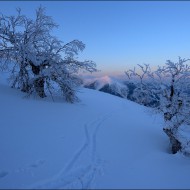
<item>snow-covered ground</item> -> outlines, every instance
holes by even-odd
[[[0,84],[0,188],[49,188],[53,189],[58,188],[102,188],[180,188],[190,188],[190,158],[184,156],[178,153],[174,155],[168,153],[168,138],[162,131],[162,121],[158,116],[156,117],[151,115],[151,109],[146,108],[128,100],[119,98],[115,96],[97,91],[81,88],[78,94],[81,101],[74,104],[68,104],[59,99],[54,102],[50,98],[43,99],[29,98],[23,98],[24,94],[11,88],[4,84]]]

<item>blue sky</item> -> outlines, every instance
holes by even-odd
[[[52,17],[59,26],[58,30],[55,30],[55,33],[62,41],[67,42],[77,38],[86,44],[86,48],[83,53],[79,55],[79,59],[89,59],[95,61],[98,67],[101,71],[98,75],[109,74],[121,74],[127,69],[133,67],[137,64],[148,63],[155,67],[155,66],[164,64],[167,59],[177,61],[179,55],[184,58],[190,58],[190,2],[186,1],[101,1],[16,1],[0,1],[0,12],[9,15],[15,14],[15,8],[20,7],[23,13],[31,17],[34,15],[35,9],[41,5],[46,7],[46,13]]]

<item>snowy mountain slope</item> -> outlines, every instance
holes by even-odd
[[[104,85],[109,84],[109,85],[114,84],[118,85],[120,87],[125,87],[124,85],[114,78],[106,75],[107,76],[100,77],[89,79],[85,79],[84,83],[86,84],[84,85],[88,85],[87,86],[93,83],[95,83],[95,86],[94,86],[96,90],[100,90]]]
[[[167,153],[168,140],[162,131],[162,122],[159,117],[155,118],[150,116],[150,109],[140,106],[135,103],[107,94],[96,91],[81,88],[78,94],[81,101],[75,104],[71,104],[65,103],[58,99],[54,102],[50,99],[23,98],[23,94],[4,85],[0,85],[0,188],[49,188],[53,189],[58,188],[129,188],[190,188],[189,173],[190,175],[190,159],[179,154],[174,155]]]
[[[86,88],[98,90],[104,92],[121,97],[126,98],[127,98],[128,90],[127,86],[123,84],[124,83],[120,80],[113,77],[107,76],[102,76],[104,77],[95,78],[85,79],[84,82],[84,87]]]

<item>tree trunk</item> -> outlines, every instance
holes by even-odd
[[[28,82],[29,80],[28,73],[25,67],[25,65],[23,61],[22,60],[20,69],[19,74],[19,78],[18,80],[18,76],[13,83],[13,87],[15,86],[17,82],[22,83],[21,87],[20,85],[19,87],[20,87],[22,92],[30,93],[29,92],[30,90],[30,86]]]
[[[41,76],[40,78],[36,79],[34,83],[35,89],[37,93],[39,96],[39,97],[43,98],[47,96],[46,95],[44,89],[44,80]]]
[[[182,143],[178,140],[176,138],[173,133],[171,129],[163,128],[163,130],[167,135],[169,137],[172,148],[172,153],[175,154],[182,149],[181,144]]]
[[[174,127],[173,125],[173,131],[172,129],[164,128],[163,129],[163,130],[169,138],[170,140],[171,145],[172,153],[175,154],[179,151],[181,151],[182,147],[181,143],[176,137],[174,133],[174,129],[176,129],[175,125]],[[173,97],[175,93],[174,86],[175,81],[174,78],[176,76],[172,76],[172,82],[170,88],[169,105],[166,107],[169,108],[174,104],[173,101]],[[166,112],[165,114],[164,112],[164,117],[165,121],[171,121],[173,117],[175,117],[177,113],[178,112]],[[178,124],[179,126],[181,125],[179,124]]]
[[[45,91],[44,88],[44,84],[45,82],[43,77],[38,77],[40,78],[37,78],[34,82],[35,89],[37,93],[39,96],[39,97],[43,98],[46,97]],[[32,61],[30,59],[29,64],[31,65],[32,69],[32,71],[36,76],[39,75],[40,71],[40,66],[38,66],[34,65]]]
[[[30,89],[30,86],[26,83],[23,82],[22,88],[21,91],[27,93],[29,93]]]

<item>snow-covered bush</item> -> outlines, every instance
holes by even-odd
[[[165,122],[164,131],[170,139],[172,153],[175,153],[179,151],[183,151],[184,152],[187,146],[184,142],[183,138],[181,134],[181,130],[182,126],[190,126],[190,66],[186,63],[190,60],[186,59],[181,59],[179,56],[179,60],[176,63],[169,60],[166,62],[165,66],[161,67],[159,66],[156,71],[152,71],[149,65],[139,65],[139,71],[133,70],[129,70],[125,72],[129,80],[130,81],[139,86],[140,90],[136,91],[136,97],[140,97],[139,102],[145,101],[143,97],[148,97],[153,101],[159,100],[159,104],[154,109],[161,114]]]
[[[10,16],[0,15],[0,46],[1,70],[10,70],[10,80],[12,88],[18,88],[22,91],[28,93],[28,94],[35,93],[42,98],[46,97],[46,93],[50,93],[52,96],[56,85],[66,101],[71,102],[75,101],[76,97],[76,87],[81,83],[81,79],[76,74],[82,69],[91,72],[96,71],[96,64],[92,61],[78,61],[76,57],[80,51],[84,50],[85,46],[80,40],[74,40],[66,44],[65,44],[57,38],[52,35],[51,33],[53,29],[58,27],[56,23],[50,17],[45,14],[45,8],[39,7],[36,11],[35,19],[31,19],[22,14],[20,9],[17,10],[17,16]]]

